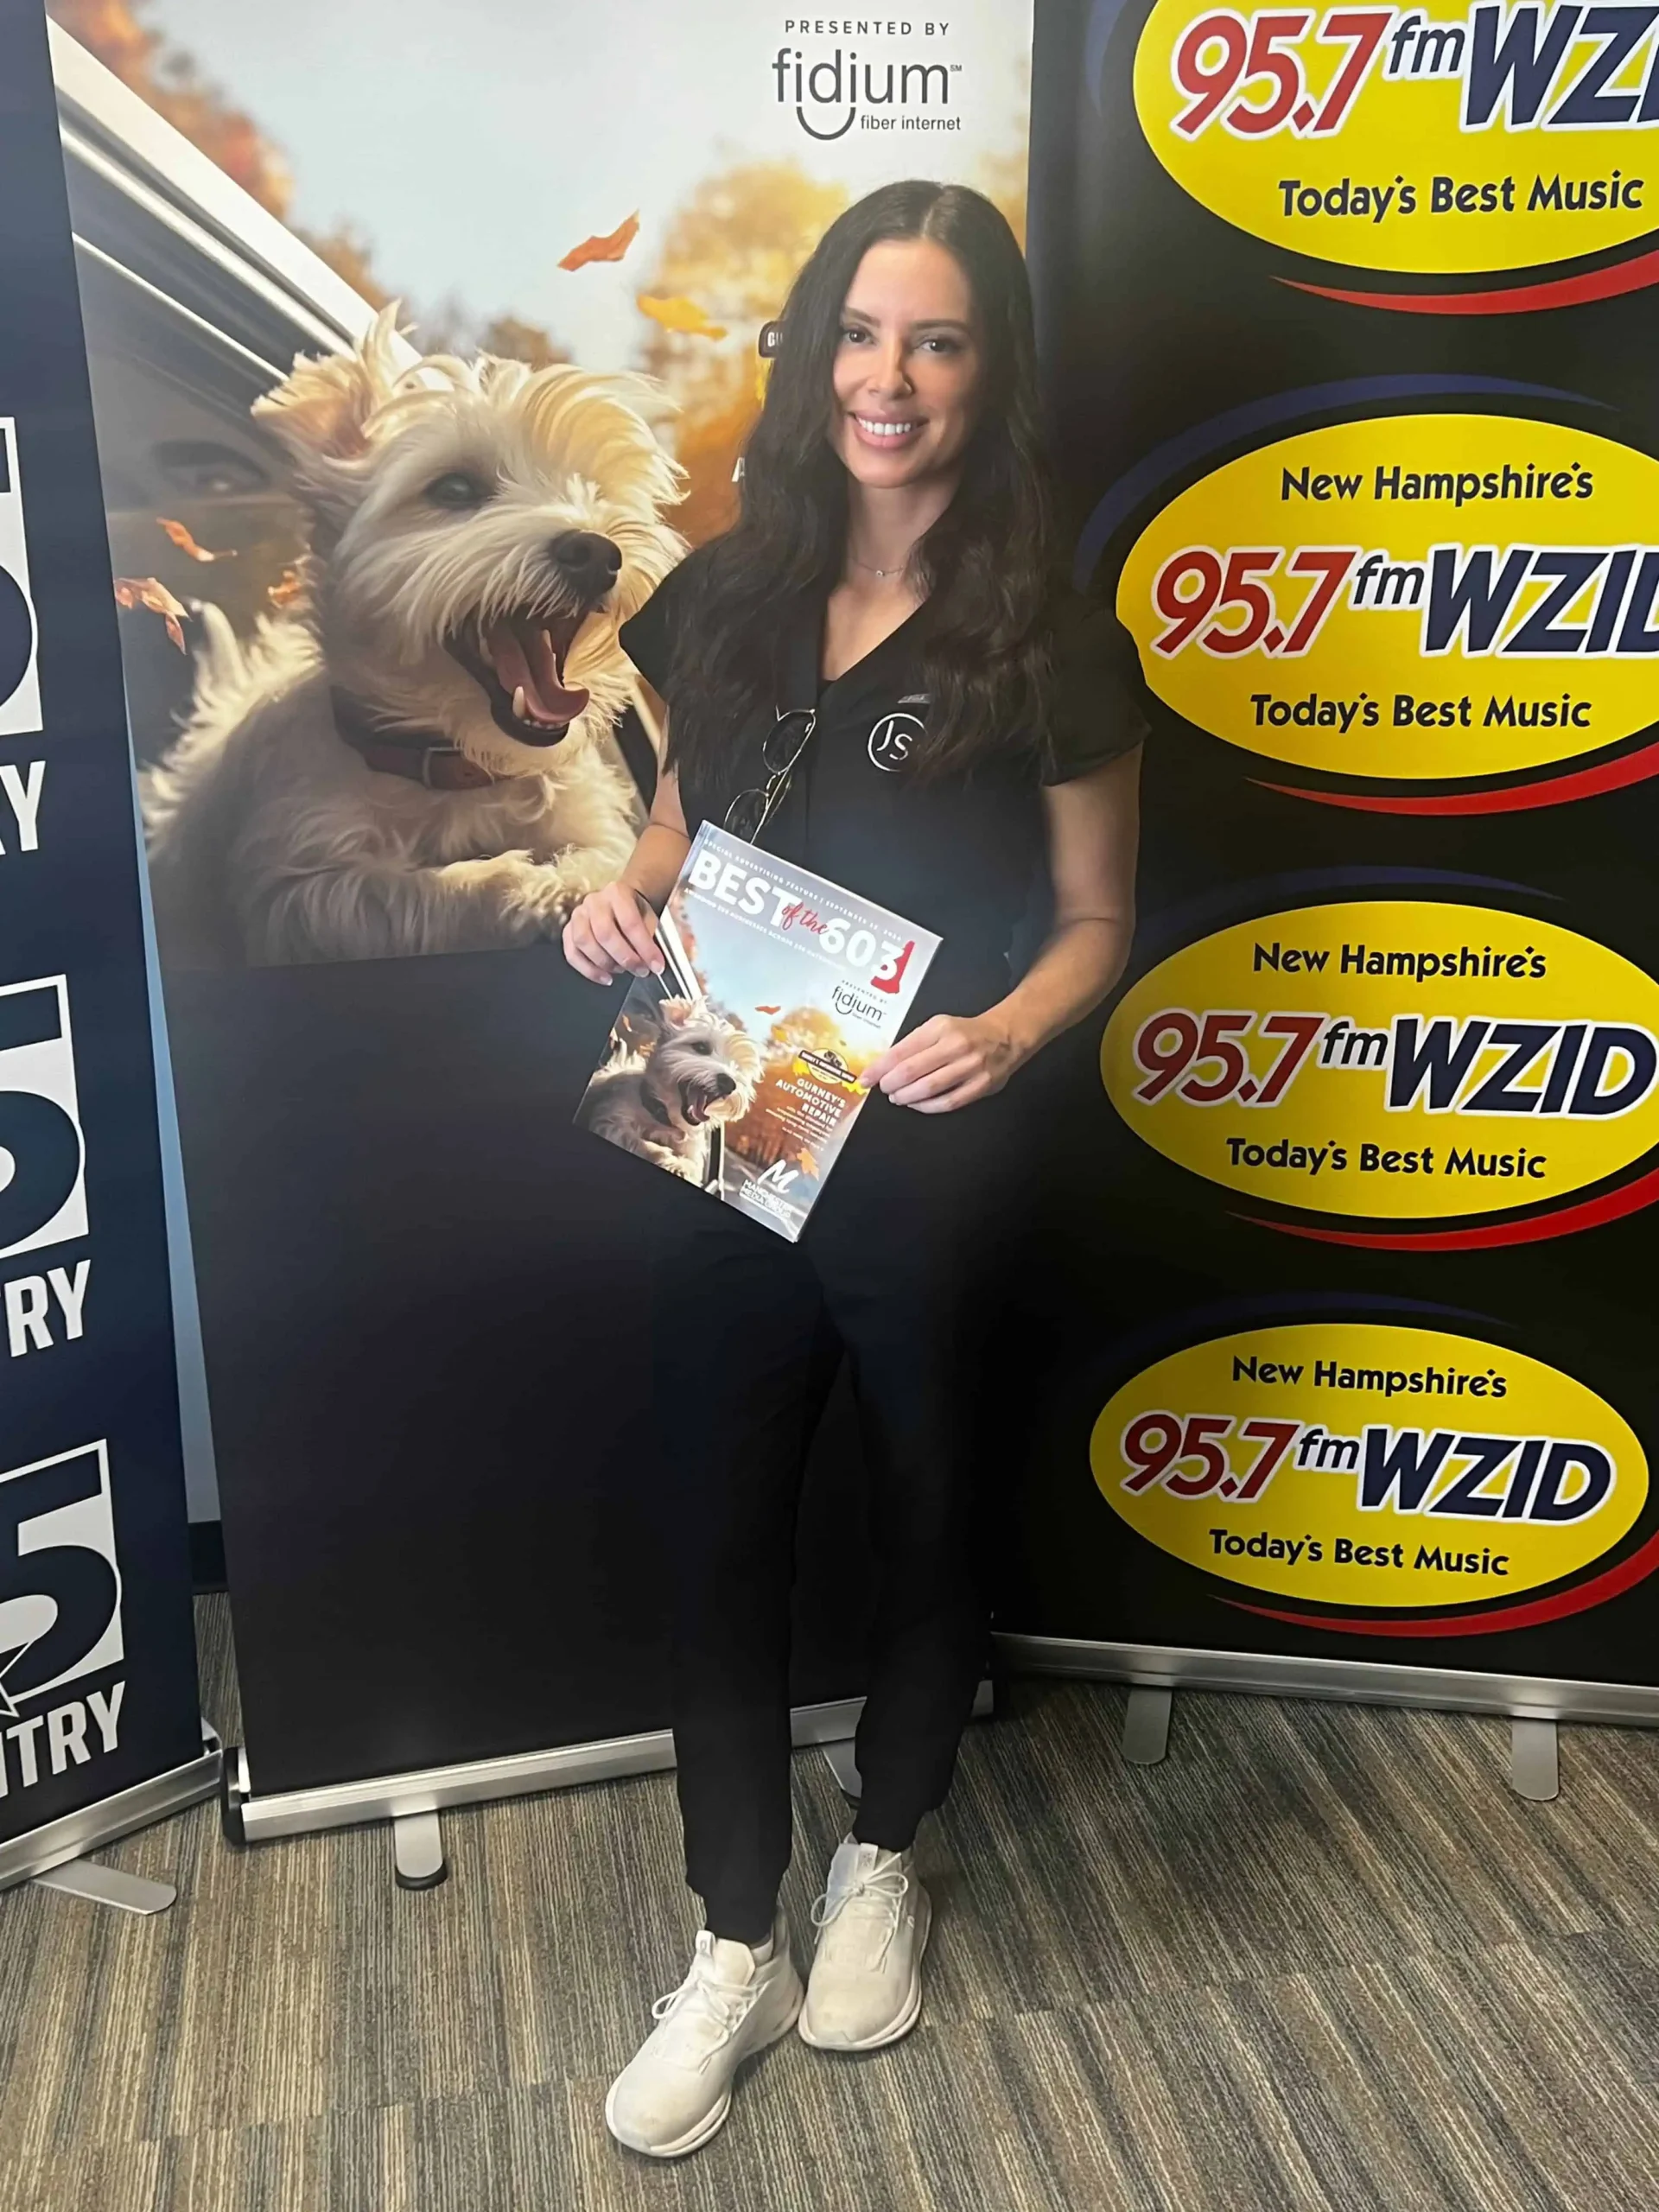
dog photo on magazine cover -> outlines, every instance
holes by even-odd
[[[664,974],[633,980],[575,1116],[580,1125],[793,1239],[799,1234],[867,1097],[859,1077],[898,1033],[939,940],[931,933],[706,823],[700,829],[658,926]]]

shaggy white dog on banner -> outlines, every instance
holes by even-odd
[[[505,947],[556,934],[575,901],[616,874],[631,849],[639,809],[610,735],[637,687],[617,633],[684,550],[662,518],[682,480],[649,427],[656,396],[641,379],[434,355],[405,367],[389,308],[353,354],[302,362],[254,410],[286,447],[311,526],[303,606],[265,621],[245,647],[218,610],[207,609],[193,712],[181,737],[143,784],[153,883],[165,957],[180,963],[282,963]]]
[[[620,1055],[592,1078],[578,1108],[576,1119],[594,1133],[696,1184],[707,1185],[709,1171],[709,1130],[748,1111],[763,1069],[760,1046],[707,1006],[671,996],[650,1011],[625,1010],[617,1025]]]

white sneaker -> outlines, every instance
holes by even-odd
[[[761,1960],[749,1946],[703,1931],[698,1935],[688,1976],[678,1988],[658,1999],[652,2009],[658,2024],[610,2088],[605,2107],[606,2124],[618,2141],[650,2157],[673,2158],[698,2149],[719,2131],[730,2108],[733,2079],[742,2060],[785,2035],[797,2018],[804,1996],[781,1916],[775,1922],[770,1955]]]
[[[931,1900],[914,1874],[913,1852],[888,1853],[849,1836],[840,1846],[831,1864],[826,1892],[815,1904],[812,1916],[820,1931],[798,2027],[802,2038],[817,2048],[847,2050],[871,2050],[908,2034],[920,2016],[923,1999],[921,1963],[931,1925]]]

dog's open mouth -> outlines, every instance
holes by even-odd
[[[448,640],[448,650],[484,690],[496,725],[517,741],[537,747],[556,745],[588,704],[589,692],[581,686],[567,687],[563,678],[566,658],[588,611],[573,614],[551,617],[523,613],[497,619],[486,626],[473,624]]]
[[[690,1080],[681,1082],[679,1087],[682,1117],[692,1127],[700,1127],[704,1124],[715,1101],[715,1097]]]

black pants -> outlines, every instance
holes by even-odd
[[[863,1789],[856,1834],[889,1850],[907,1847],[924,1814],[943,1802],[988,1651],[982,1478],[991,1443],[983,1387],[1008,1287],[1001,1268],[1017,1214],[1004,1099],[983,1102],[950,1116],[925,1116],[871,1098],[797,1246],[692,1191],[667,1191],[653,1287],[653,1382],[674,1548],[673,1714],[688,1877],[715,1933],[753,1942],[769,1930],[791,1848],[789,1683],[791,1601],[798,1506],[806,1451],[842,1351],[849,1364],[870,1480],[868,1514],[879,1575],[866,1704],[855,1747]]]

